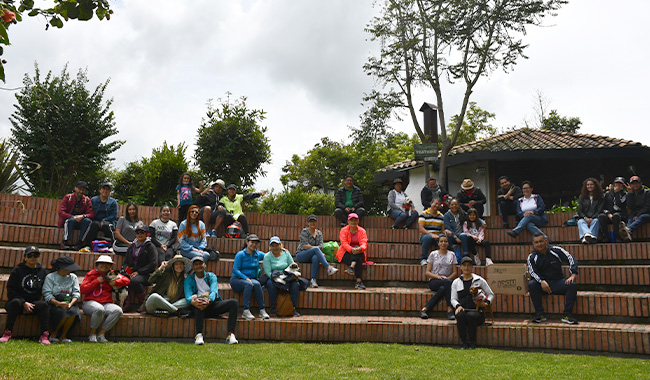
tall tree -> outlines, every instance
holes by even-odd
[[[490,120],[495,118],[495,114],[482,109],[474,102],[470,102],[466,115],[466,117],[459,131],[456,144],[459,145],[493,136],[497,134],[497,130],[490,122]],[[458,120],[458,115],[453,115],[447,127],[447,134],[450,135],[455,131]]]
[[[375,77],[385,92],[399,94],[401,101],[398,106],[407,109],[416,131],[422,142],[429,142],[419,125],[413,98],[418,89],[433,90],[435,94],[440,128],[440,140],[442,144],[440,182],[446,183],[446,167],[449,152],[456,143],[473,90],[481,77],[487,76],[497,69],[512,70],[518,58],[528,58],[523,54],[526,47],[522,40],[528,26],[541,24],[545,16],[553,15],[567,0],[384,0],[380,15],[372,20],[366,28],[372,40],[380,42],[380,54],[376,57],[370,57],[364,67],[365,72]],[[446,80],[464,85],[464,94],[458,115],[456,128],[450,136],[447,131],[442,89],[442,83]]]
[[[33,79],[26,74],[23,81],[24,86],[16,96],[15,112],[11,115],[12,133],[11,142],[19,150],[21,165],[27,173],[33,195],[59,197],[70,191],[76,181],[92,178],[110,159],[110,154],[117,150],[124,142],[117,140],[108,142],[104,140],[118,133],[115,127],[114,115],[111,109],[112,99],[104,100],[104,96],[109,80],[99,85],[91,93],[87,87],[89,81],[85,70],[79,70],[75,79],[71,79],[66,65],[58,77],[53,75],[51,71],[43,78],[36,64]],[[41,170],[29,172],[36,163],[42,166]]]
[[[561,132],[576,133],[579,129],[582,122],[578,117],[565,117],[558,114],[557,110],[551,110],[548,116],[544,117],[542,123],[542,129],[551,130],[557,132]]]
[[[263,176],[267,173],[262,169],[262,165],[271,162],[270,147],[269,141],[266,135],[267,128],[259,125],[265,118],[264,110],[248,109],[245,96],[231,102],[229,92],[226,101],[218,99],[220,104],[215,108],[210,100],[208,104],[208,111],[200,126],[196,143],[195,159],[202,173],[211,178],[221,177],[230,182],[247,187],[253,186],[255,179],[259,176]]]

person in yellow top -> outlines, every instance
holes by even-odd
[[[224,206],[227,212],[224,219],[225,225],[227,226],[231,224],[235,221],[237,221],[241,223],[243,231],[247,236],[249,233],[249,229],[247,221],[242,208],[242,202],[262,196],[266,194],[266,191],[256,192],[245,194],[236,194],[237,188],[236,184],[230,184],[227,188],[227,196],[220,199],[220,201]]]

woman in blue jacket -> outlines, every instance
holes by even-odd
[[[512,230],[507,232],[508,235],[515,238],[519,235],[524,228],[531,232],[531,234],[541,233],[546,236],[540,229],[540,227],[544,227],[548,222],[544,213],[545,211],[545,205],[542,198],[537,194],[532,194],[533,190],[533,184],[529,181],[524,181],[522,184],[522,191],[524,195],[516,202],[517,214],[519,221],[518,225]]]
[[[232,277],[230,281],[231,287],[235,292],[243,292],[243,309],[242,317],[247,320],[252,320],[255,318],[250,311],[250,301],[253,294],[260,309],[259,317],[262,319],[271,319],[265,309],[264,296],[261,284],[258,279],[259,273],[261,269],[260,264],[264,259],[265,254],[257,249],[261,240],[254,234],[247,236],[247,247],[236,254],[234,261]]]
[[[202,257],[204,262],[208,262],[210,258],[210,254],[206,251],[207,243],[205,225],[199,218],[199,207],[193,204],[189,209],[187,214],[187,218],[181,222],[178,232],[178,238],[180,241],[181,252],[182,256],[191,260],[193,258],[198,256]]]

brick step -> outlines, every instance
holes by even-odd
[[[586,245],[574,243],[566,244],[557,244],[572,254],[580,263],[585,262],[596,262],[613,261],[622,264],[645,261],[650,260],[650,243],[646,242],[634,242],[630,243],[609,243]],[[524,245],[498,245],[492,246],[492,254],[494,262],[525,262],[533,248],[531,243]]]
[[[546,215],[548,222],[547,226],[551,227],[555,226],[556,227],[562,226],[566,221],[572,218],[575,213],[571,212],[565,212],[561,213],[547,214]],[[483,218],[486,222],[488,229],[498,229],[502,228],[502,217],[497,215],[493,216],[487,216]],[[509,223],[509,227],[513,228],[517,225],[515,215],[508,216]]]
[[[485,239],[494,244],[530,244],[532,241],[532,234],[526,230],[521,232],[519,236],[515,238],[510,237],[507,233],[510,230],[504,229],[487,229],[485,235]],[[578,227],[548,227],[541,228],[541,231],[546,234],[551,242],[555,243],[560,242],[568,242],[572,243],[579,242]],[[650,239],[650,224],[645,224],[634,232],[633,239],[642,241]],[[610,243],[601,243],[604,244],[612,244]]]
[[[236,334],[241,343],[263,341],[322,342],[332,343],[347,342],[366,342],[411,344],[460,345],[455,322],[441,319],[423,319],[410,317],[304,315],[300,317],[279,319],[246,321],[239,319]],[[650,351],[650,326],[631,324],[583,322],[574,327],[554,321],[538,325],[519,318],[515,319],[496,319],[494,324],[478,327],[477,342],[479,346],[497,348],[570,350],[649,355]],[[140,340],[153,339],[191,341],[194,336],[194,320],[173,318],[168,319],[130,313],[126,313],[108,334],[110,339],[121,340]],[[204,335],[207,343],[221,343],[226,335],[226,319],[205,319]],[[40,334],[37,318],[33,316],[21,316],[15,325],[14,337],[36,337]],[[70,332],[73,339],[84,340],[88,337],[90,320],[84,316],[81,323]],[[0,309],[0,326],[6,324],[6,313]]]

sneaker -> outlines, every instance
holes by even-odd
[[[210,233],[210,236],[215,237],[217,237],[217,233],[215,229],[212,229]]]
[[[631,231],[626,227],[624,222],[620,222],[619,225],[619,235],[620,237],[623,241],[628,242],[632,240],[631,235]]]
[[[429,317],[426,311],[424,310],[420,310],[419,313],[419,317],[422,319],[428,319]]]
[[[481,261],[479,257],[477,256],[479,255],[474,255],[474,264],[477,266],[481,266]]]
[[[318,285],[316,279],[312,278],[310,282],[310,285],[309,286],[313,288],[318,288]]]
[[[194,344],[197,345],[203,345],[204,343],[204,341],[202,333],[198,333],[195,338],[195,340]]]
[[[235,336],[234,333],[232,333],[227,336],[225,344],[238,344],[238,341]]]
[[[447,319],[450,320],[455,320],[455,313],[452,311],[448,312],[447,313]]]
[[[88,341],[91,343],[97,343],[97,336],[94,334],[93,334],[89,336]]]
[[[353,268],[349,267],[345,270],[345,274],[346,273],[350,275],[354,275],[353,276],[355,275],[354,270]]]
[[[331,265],[329,265],[327,269],[327,273],[329,277],[337,272],[339,270]]]
[[[61,341],[57,338],[50,338],[49,341],[51,344],[55,344],[60,342]]]
[[[4,334],[3,335],[0,339],[0,343],[6,343],[10,340],[12,336],[12,332],[9,330],[5,330]]]
[[[502,228],[507,229],[511,228],[509,226],[509,222],[504,222],[502,226]]]
[[[47,331],[43,332],[39,339],[40,343],[44,345],[50,345],[51,343],[49,340],[49,333],[50,332]]]
[[[493,265],[493,260],[492,262],[491,258],[486,258],[486,264],[484,265],[488,266]]]
[[[105,336],[104,334],[100,334],[102,335],[97,335],[97,342],[100,343],[107,343],[109,342]]]
[[[363,290],[367,288],[365,286],[361,281],[357,281],[359,282],[356,282],[355,289]]]
[[[72,343],[72,340],[70,339],[66,339],[68,338],[61,340],[61,343],[66,344]]]
[[[293,317],[300,317],[301,315],[298,311],[294,309]]]
[[[475,343],[471,342],[469,343],[469,347],[467,348],[472,349],[476,349],[477,347]]]
[[[391,230],[395,230],[399,228],[395,226],[391,226]]]
[[[255,318],[252,314],[249,309],[245,309],[242,314],[242,317],[246,320],[254,320]]]
[[[168,311],[164,310],[156,310],[155,309],[154,316],[162,318],[168,318],[170,314]]]
[[[420,262],[421,267],[422,266],[425,266],[427,264],[427,260],[426,259],[422,259]]]
[[[568,315],[564,315],[561,319],[561,322],[573,325],[578,323],[577,319],[576,319],[572,316],[570,314],[566,314]]]
[[[587,244],[588,244],[586,237],[584,237],[581,239],[581,243],[586,245]]]
[[[593,242],[594,238],[591,234],[585,234],[584,239],[585,240],[587,244],[591,244]]]
[[[265,309],[260,309],[259,317],[263,320],[267,320],[271,318],[270,317],[268,313],[267,313]]]
[[[514,238],[517,238],[518,237],[518,233],[513,230],[509,230],[511,231],[507,231],[507,233],[510,237]]]
[[[542,314],[537,314],[536,316],[532,318],[532,322],[535,323],[539,323],[546,322],[547,320],[546,316]]]

